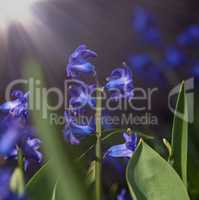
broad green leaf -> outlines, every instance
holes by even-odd
[[[199,136],[198,132],[199,128],[199,104],[195,104],[194,111],[194,122],[193,124],[189,124],[189,132],[192,134],[189,134],[189,142],[188,161],[188,183],[190,195],[192,200],[198,200],[199,198],[199,175]],[[195,93],[195,102],[199,102],[199,97],[197,93]]]
[[[152,148],[142,141],[141,141],[138,146],[128,165],[126,174],[127,178],[127,182],[132,196],[134,200],[189,200],[189,197],[186,188],[179,176],[171,166],[155,151]]]
[[[20,196],[24,194],[24,176],[22,170],[19,168],[17,168],[15,169],[10,181],[10,185],[11,191],[19,195]]]
[[[29,181],[26,186],[26,190],[28,195],[30,198],[31,199],[43,200],[45,199],[50,200],[52,195],[53,187],[53,182],[52,184],[48,177],[49,168],[48,164],[45,164]]]
[[[174,119],[172,133],[172,145],[171,143],[172,149],[172,156],[171,160],[174,168],[182,179],[185,185],[187,186],[187,162],[188,142],[188,119],[187,102],[184,83],[182,83],[180,89],[176,107],[174,115]]]

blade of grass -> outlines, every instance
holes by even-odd
[[[95,199],[97,200],[101,200],[102,198],[102,182],[101,178],[102,172],[102,135],[101,118],[102,106],[101,89],[99,88],[97,88],[96,109],[96,135],[97,139],[96,144],[96,154],[95,171]]]
[[[172,133],[172,153],[171,160],[174,168],[182,179],[185,185],[187,186],[187,162],[188,142],[188,125],[187,118],[188,120],[187,102],[185,90],[184,82],[183,82],[180,87],[179,94],[176,106],[174,117]],[[180,117],[179,115],[180,112]]]
[[[55,183],[58,178],[59,180],[59,188],[57,188],[57,192],[58,192],[61,200],[71,200],[69,199],[78,200],[88,200],[84,186],[84,185],[80,180],[76,172],[75,167],[70,159],[70,157],[65,149],[62,144],[59,137],[59,133],[56,132],[55,127],[51,124],[49,124],[48,118],[44,119],[42,117],[42,111],[47,112],[47,117],[49,117],[48,107],[46,102],[42,104],[42,110],[37,111],[33,108],[32,114],[32,118],[37,129],[38,134],[43,142],[43,149],[49,161],[49,172],[48,174],[50,179]],[[30,64],[26,69],[25,73],[26,77],[31,77],[35,80],[40,80],[42,90],[44,85],[43,79],[43,75],[40,66],[36,64]],[[40,99],[47,98],[45,96]]]

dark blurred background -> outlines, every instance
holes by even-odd
[[[80,44],[85,43],[92,49],[97,50],[99,57],[95,60],[98,72],[102,80],[110,73],[113,68],[120,66],[123,61],[127,62],[129,54],[133,52],[150,51],[153,50],[139,41],[138,34],[133,31],[132,23],[133,11],[137,5],[141,6],[154,15],[157,19],[158,25],[164,34],[164,40],[171,43],[175,39],[176,35],[184,30],[188,24],[199,24],[198,5],[197,1],[192,0],[176,1],[128,1],[126,0],[122,1],[84,0],[84,2],[78,0],[67,0],[45,1],[40,0],[33,8],[33,12],[34,18],[33,23],[23,26],[18,23],[13,23],[9,25],[6,35],[1,32],[0,45],[0,53],[1,79],[5,79],[5,84],[1,83],[1,90],[5,87],[7,82],[17,77],[21,77],[20,69],[27,56],[33,56],[42,64],[46,75],[50,84],[61,86],[65,75],[63,72],[65,68],[67,56]],[[142,77],[134,77],[142,82]]]

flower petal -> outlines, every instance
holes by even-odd
[[[75,77],[79,75],[81,73],[88,74],[93,73],[91,74],[95,75],[95,66],[88,61],[89,58],[96,57],[97,55],[95,52],[87,48],[86,45],[80,45],[71,55],[69,58],[69,62],[67,66],[66,72],[68,77]]]
[[[126,144],[119,144],[121,145],[117,145],[110,147],[112,148],[109,148],[105,154],[105,157],[109,156],[114,157],[128,157],[130,158],[132,156],[133,152],[127,148]]]

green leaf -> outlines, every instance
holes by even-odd
[[[26,186],[26,190],[28,195],[31,199],[43,200],[45,199],[50,200],[52,195],[53,187],[53,182],[52,184],[48,177],[49,176],[48,171],[49,170],[48,167],[49,167],[48,164],[45,164],[29,181]]]
[[[19,195],[20,196],[22,196],[24,193],[24,178],[22,170],[20,168],[16,168],[12,176],[10,181],[10,185],[11,191]]]
[[[86,191],[84,185],[77,172],[76,167],[73,162],[70,155],[68,150],[67,145],[63,140],[63,136],[61,140],[59,135],[63,132],[58,128],[60,127],[55,127],[50,120],[50,114],[48,104],[51,105],[45,87],[43,75],[41,66],[37,64],[32,63],[31,65],[27,65],[24,73],[26,78],[31,77],[35,81],[40,81],[40,85],[41,93],[40,100],[35,102],[36,98],[35,93],[35,87],[39,87],[33,84],[28,90],[32,89],[30,98],[30,102],[32,102],[32,108],[31,112],[33,121],[36,128],[37,128],[38,134],[42,141],[43,150],[46,156],[47,160],[49,160],[49,169],[48,178],[52,183],[59,179],[59,187],[57,187],[57,193],[61,200],[86,200],[88,199]],[[35,104],[39,105],[41,109],[37,110]],[[44,188],[46,184],[42,184],[44,185],[40,188]],[[50,200],[45,198],[43,199]]]
[[[172,145],[171,143],[172,149],[172,153],[171,160],[174,168],[182,179],[185,185],[187,186],[187,162],[188,142],[188,117],[187,102],[184,83],[182,83],[180,89],[176,107],[174,115],[174,119],[172,133]]]
[[[131,194],[134,200],[190,200],[185,186],[180,178],[173,168],[155,151],[152,148],[142,141],[141,141],[138,146],[134,154],[129,162],[126,173],[127,181]]]

